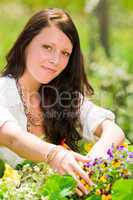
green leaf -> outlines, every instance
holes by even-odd
[[[95,195],[93,195],[89,197],[84,200],[101,200],[101,196]]]
[[[8,189],[7,186],[3,181],[0,185],[0,200],[3,200],[4,196],[4,192],[5,194]]]
[[[112,188],[112,200],[131,200],[133,195],[133,179],[128,179],[130,180],[125,179],[121,179],[117,181],[116,181]]]
[[[132,152],[133,152],[133,145],[129,145],[128,148],[129,151]]]
[[[2,178],[4,174],[5,169],[5,165],[4,161],[0,159],[0,178]]]
[[[127,163],[127,168],[132,174],[133,172],[133,163]],[[132,175],[133,177],[133,174]]]
[[[49,177],[46,181],[41,190],[41,194],[46,197],[47,196],[49,200],[64,200],[68,199],[65,197],[73,193],[73,191],[76,186],[76,181],[69,175],[59,176],[61,175],[53,175]]]
[[[22,163],[18,164],[17,163],[16,170],[22,170],[23,166],[27,165],[27,164],[31,167],[32,167],[36,164],[32,161],[30,160],[24,160]]]

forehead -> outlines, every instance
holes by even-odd
[[[52,43],[54,45],[59,46],[63,48],[68,48],[66,49],[72,50],[72,44],[70,40],[66,34],[61,30],[58,27],[54,26],[49,26],[51,27],[46,27],[42,29],[40,33],[34,38],[36,41],[40,42],[44,43],[42,42]]]

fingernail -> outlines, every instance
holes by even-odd
[[[80,193],[79,196],[82,197],[83,195],[83,193]]]
[[[94,187],[96,186],[96,184],[92,182],[89,184]]]
[[[85,191],[86,196],[89,192],[88,190],[85,190]]]

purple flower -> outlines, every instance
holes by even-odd
[[[107,153],[111,159],[113,158],[113,154],[112,149],[108,149]]]
[[[129,152],[128,155],[129,158],[133,158],[133,152]]]
[[[125,156],[124,155],[120,155],[120,158],[125,158]]]
[[[118,146],[117,149],[121,151],[122,150],[126,147],[122,146]]]
[[[92,167],[93,166],[93,162],[91,161],[84,164],[86,165],[83,166],[88,167]]]
[[[93,163],[93,166],[97,165],[98,164],[99,164],[98,160],[96,158]]]

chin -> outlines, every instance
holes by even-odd
[[[51,82],[55,77],[52,77],[54,78],[44,80],[44,79],[40,81],[38,81],[42,84],[47,84]]]

